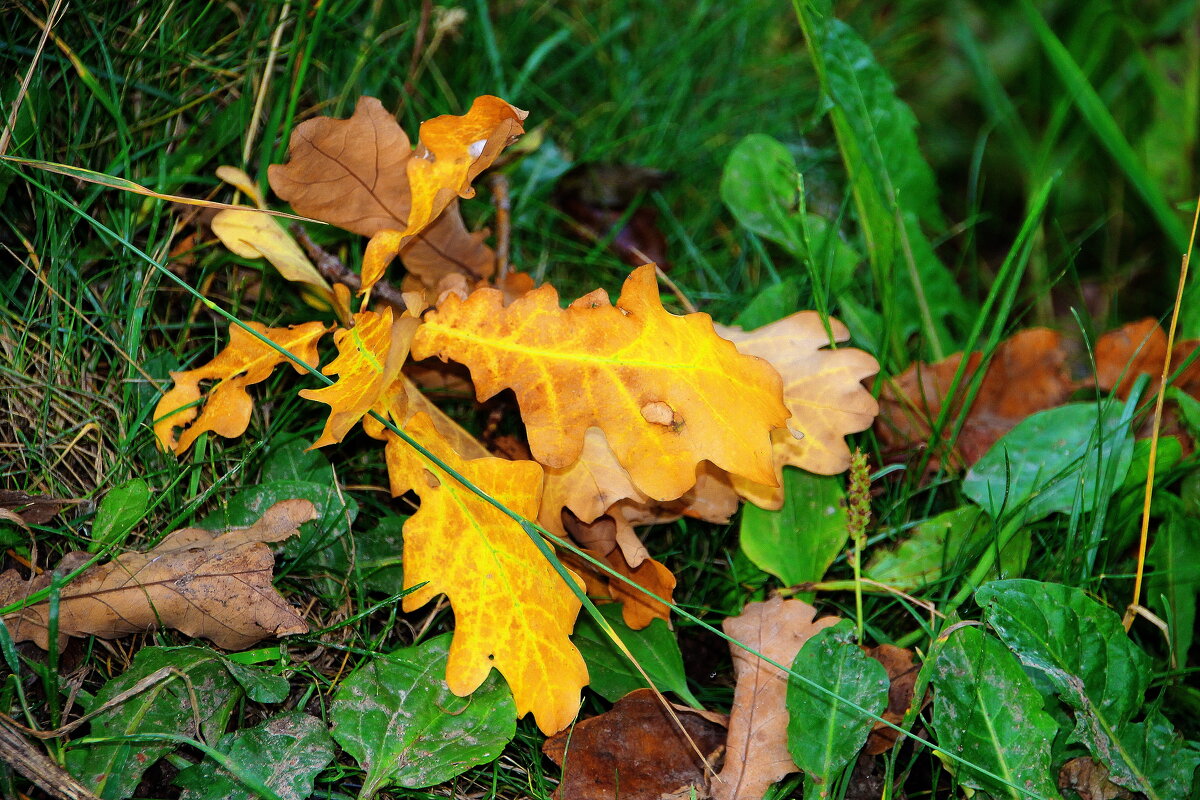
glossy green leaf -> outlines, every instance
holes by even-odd
[[[1175,512],[1152,533],[1152,540],[1147,556],[1147,563],[1151,568],[1146,574],[1145,597],[1147,605],[1169,624],[1169,637],[1177,664],[1188,664],[1188,655],[1195,635],[1197,597],[1200,593],[1200,523],[1195,518]]]
[[[989,582],[975,592],[976,600],[984,610],[985,618],[1004,642],[1028,668],[1041,672],[1062,700],[1075,711],[1076,724],[1072,737],[1086,745],[1093,755],[1105,763],[1114,782],[1164,800],[1149,783],[1143,767],[1132,754],[1126,741],[1131,732],[1127,724],[1141,708],[1152,674],[1150,658],[1128,638],[1118,615],[1074,587],[1021,579]]]
[[[332,485],[334,478],[333,470],[325,453],[320,450],[310,450],[311,441],[307,437],[296,436],[271,441],[269,454],[264,462],[259,482],[265,484],[280,480],[298,480]]]
[[[739,313],[733,323],[745,330],[753,330],[776,321],[798,310],[800,297],[800,281],[794,276],[789,276],[778,283],[768,286],[760,291]]]
[[[1054,512],[1091,511],[1104,502],[1122,483],[1132,460],[1133,438],[1129,423],[1132,409],[1109,403],[1100,411],[1095,403],[1073,403],[1033,414],[1005,434],[968,472],[961,485],[964,494],[982,507],[995,519],[1020,509],[1028,523]]]
[[[366,771],[359,798],[370,799],[384,786],[394,784],[411,789],[441,784],[476,765],[494,761],[515,734],[516,707],[509,689],[495,670],[470,697],[456,697],[444,683],[450,634],[376,658],[354,672],[340,686],[330,707],[334,738]]]
[[[809,581],[819,581],[848,541],[847,515],[845,507],[844,477],[815,475],[795,468],[785,468],[784,473],[784,503],[778,511],[767,511],[748,503],[742,509],[740,532],[741,548],[755,565],[778,578],[787,586]]]
[[[98,552],[107,545],[123,543],[135,526],[144,518],[149,504],[150,492],[148,484],[139,477],[109,491],[100,502],[92,528],[92,540],[87,549],[89,553]]]
[[[300,712],[289,712],[266,721],[256,726],[223,735],[214,747],[243,773],[256,778],[285,800],[304,800],[312,795],[315,778],[334,758],[336,751],[326,727],[319,719]],[[184,770],[176,777],[175,783],[184,788],[180,800],[251,800],[260,796],[215,762],[211,756]]]
[[[864,744],[874,722],[873,718],[864,714],[794,678],[789,678],[786,702],[788,714],[788,748],[796,765],[806,772],[805,797],[819,797],[828,791],[828,784],[857,754]],[[838,697],[853,702],[867,711],[879,714],[886,708],[890,682],[885,669],[880,662],[865,655],[856,643],[854,624],[849,620],[843,620],[834,626],[821,630],[804,644],[792,665],[792,671],[806,677]]]
[[[957,627],[938,646],[932,677],[937,689],[934,701],[933,722],[938,747],[1005,779],[1001,781],[967,765],[953,763],[953,769],[960,784],[987,792],[992,796],[1024,800],[1028,796],[1012,786],[1019,786],[1048,799],[1058,796],[1051,772],[1051,748],[1059,726],[1042,708],[1043,700],[1014,656],[1001,643],[975,627]]]
[[[282,702],[290,692],[290,684],[287,678],[280,675],[275,675],[262,668],[239,663],[227,658],[225,664],[232,677],[236,680],[246,693],[248,698],[256,702],[268,704]]]
[[[90,738],[97,738],[161,733],[196,737],[195,720],[199,719],[205,741],[216,741],[223,733],[233,707],[242,694],[241,686],[228,672],[225,661],[218,653],[203,647],[147,647],[139,651],[126,671],[108,682],[85,706],[86,710],[99,708],[142,681],[147,681],[147,688],[95,717],[90,724]],[[69,751],[67,764],[71,773],[103,799],[131,797],[145,771],[178,745],[168,742],[126,742],[88,744]]]
[[[798,215],[803,213],[804,202],[802,184],[794,158],[783,144],[765,134],[752,134],[743,138],[735,147],[726,161],[720,184],[721,198],[740,224],[757,234],[776,242],[799,258],[806,254]]]
[[[1155,709],[1141,722],[1128,725],[1120,738],[1131,762],[1139,765],[1146,779],[1157,795],[1164,800],[1198,796],[1192,790],[1197,768],[1200,764],[1200,751],[1195,744],[1188,743],[1174,728],[1159,710]]]
[[[600,613],[617,634],[659,690],[673,692],[685,702],[697,708],[702,707],[688,688],[682,657],[675,634],[662,619],[655,619],[645,629],[633,630],[624,622],[620,604],[606,604],[598,607]],[[646,688],[646,681],[589,614],[580,614],[572,640],[581,653],[587,665],[591,689],[613,703],[635,689]]]

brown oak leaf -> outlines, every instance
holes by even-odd
[[[68,637],[93,635],[108,639],[165,625],[189,636],[208,638],[217,646],[231,650],[244,649],[265,638],[308,632],[308,624],[271,585],[274,558],[268,544],[294,536],[302,523],[316,518],[316,510],[308,500],[292,499],[274,504],[253,526],[217,533],[190,527],[170,533],[151,551],[127,553],[108,562],[90,567],[61,589],[58,626],[61,646]],[[31,581],[23,581],[13,569],[0,575],[0,605],[8,605],[48,586],[54,574],[65,574],[83,565],[91,555],[74,551],[64,556],[54,573],[44,572]],[[32,641],[45,650],[48,646],[49,602],[41,602],[6,615],[3,620],[15,641]]]
[[[879,661],[886,669],[890,682],[887,705],[881,716],[894,724],[900,724],[912,703],[916,680],[920,667],[914,663],[913,651],[888,644],[883,644],[863,649],[866,655]],[[865,751],[869,756],[884,753],[893,746],[901,734],[896,730],[876,721],[867,739]]]
[[[543,752],[563,769],[562,780],[553,796],[558,800],[658,800],[665,797],[688,798],[694,789],[698,798],[706,797],[705,788],[708,768],[696,753],[696,747],[710,764],[715,761],[726,736],[722,725],[686,707],[672,706],[682,726],[682,731],[651,689],[639,689],[618,700],[610,711],[578,723],[570,730],[560,732],[543,743]]]

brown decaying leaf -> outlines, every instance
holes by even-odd
[[[658,210],[644,202],[626,219],[630,206],[648,192],[661,188],[671,176],[660,170],[632,165],[610,164],[587,164],[573,169],[561,178],[555,188],[553,201],[578,225],[578,231],[590,241],[607,240],[609,249],[631,267],[653,262],[666,272],[672,267],[666,257],[666,239],[658,226]],[[612,229],[620,221],[622,228],[614,233]]]
[[[1076,387],[1069,374],[1066,349],[1058,332],[1043,328],[1032,328],[1018,332],[998,346],[955,443],[950,466],[969,467],[979,460],[998,439],[1031,414],[1060,405],[1067,401]],[[915,363],[899,376],[884,381],[880,397],[880,415],[874,428],[889,452],[899,452],[925,443],[942,408],[963,355],[958,353],[934,365]],[[946,427],[942,432],[943,440],[948,440],[956,419],[962,414],[963,391],[983,361],[981,353],[971,353],[954,399]]]
[[[236,325],[230,328],[229,344],[208,363],[191,370],[170,373],[175,385],[159,400],[154,413],[154,430],[160,447],[181,456],[201,433],[209,431],[228,438],[240,436],[248,426],[254,404],[245,387],[266,380],[280,363],[286,362],[301,374],[307,373],[304,367]],[[289,328],[268,328],[260,323],[251,322],[247,325],[309,366],[315,367],[319,360],[316,343],[327,330],[322,322],[314,321]],[[207,393],[202,411],[197,407],[202,395],[199,382],[203,380],[216,380],[216,385]],[[175,428],[185,429],[176,441]]]
[[[1071,759],[1064,763],[1059,772],[1058,779],[1059,790],[1067,790],[1075,792],[1081,800],[1131,800],[1134,796],[1131,792],[1113,783],[1108,777],[1109,771],[1101,762],[1086,756]]]
[[[59,514],[65,505],[82,503],[82,500],[57,498],[39,495],[30,495],[23,491],[9,490],[0,490],[0,509],[12,512],[25,524],[45,524]]]
[[[886,669],[890,682],[887,707],[881,715],[884,719],[899,725],[912,703],[919,666],[914,663],[912,651],[887,644],[883,644],[863,649],[866,655],[879,661]],[[878,755],[893,747],[900,735],[896,730],[877,721],[870,732],[864,750],[867,755]]]
[[[271,585],[274,558],[267,543],[280,541],[296,534],[300,525],[317,517],[310,501],[294,499],[274,504],[253,526],[216,533],[196,528],[181,529],[167,535],[156,547],[143,553],[127,553],[107,563],[90,567],[61,590],[58,626],[61,647],[69,636],[93,635],[109,639],[166,625],[190,636],[206,638],[226,650],[244,649],[268,637],[308,632],[308,624]],[[3,617],[14,641],[32,641],[45,650],[48,646],[49,602],[42,602]],[[21,579],[14,569],[0,575],[0,605],[8,605],[49,585],[53,574],[48,571],[27,582]],[[54,573],[66,574],[89,560],[88,553],[72,552],[65,555]]]
[[[1167,336],[1155,319],[1148,318],[1128,324],[1100,336],[1095,345],[1096,384],[1102,390],[1115,392],[1120,398],[1126,398],[1138,376],[1144,373],[1152,378],[1144,397],[1152,397],[1158,390],[1167,348]],[[1195,397],[1200,397],[1200,359],[1183,371],[1172,385]],[[1170,372],[1175,373],[1200,344],[1200,340],[1185,340],[1174,343]]]
[[[698,798],[706,797],[706,769],[687,737],[691,739],[710,763],[716,760],[725,737],[723,726],[685,707],[673,706],[686,734],[680,728],[651,689],[639,689],[618,700],[610,711],[578,723],[570,730],[560,732],[543,743],[543,752],[558,765],[564,767],[562,779],[554,795],[555,800],[660,800],[665,797],[688,798],[693,788]]]
[[[767,360],[783,378],[784,401],[791,414],[786,427],[772,432],[776,480],[774,487],[735,476],[732,483],[738,494],[765,509],[778,509],[783,505],[782,468],[789,464],[817,474],[836,474],[847,470],[851,455],[844,436],[869,428],[879,410],[878,403],[861,382],[879,371],[878,362],[869,354],[853,348],[827,349],[832,342],[847,342],[850,331],[836,319],[828,319],[828,330],[819,313],[804,310],[747,333],[738,327],[716,326],[718,334],[734,343],[740,352]]]
[[[734,695],[726,753],[726,764],[713,783],[713,795],[718,800],[760,800],[769,787],[788,774],[797,770],[787,749],[786,673],[731,643],[737,682]],[[839,618],[831,616],[816,620],[816,609],[800,600],[776,598],[747,604],[740,615],[726,619],[721,625],[726,634],[778,663],[790,665],[805,642],[818,631],[837,622]]]

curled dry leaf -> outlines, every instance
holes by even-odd
[[[970,466],[977,462],[998,439],[1031,414],[1065,403],[1076,386],[1069,376],[1066,351],[1060,333],[1044,328],[1032,328],[1018,332],[998,346],[986,370],[973,404],[965,412],[966,416],[952,452],[953,467]],[[880,414],[875,430],[890,452],[901,451],[928,442],[934,424],[945,403],[963,356],[959,353],[933,365],[915,363],[899,376],[884,381],[880,397]],[[982,353],[971,353],[954,397],[946,428],[940,433],[947,442],[957,420],[963,413],[963,391],[982,364]]]
[[[446,594],[455,613],[456,627],[446,672],[447,685],[461,697],[479,688],[494,666],[505,678],[513,692],[519,716],[532,711],[539,728],[549,735],[566,727],[574,719],[588,675],[583,658],[569,638],[581,604],[517,522],[491,505],[480,500],[451,475],[440,470],[389,431],[386,457],[393,486],[411,487],[421,498],[420,508],[404,525],[404,588],[425,584],[403,598],[405,611],[418,609],[439,594]],[[496,458],[463,459],[442,439],[429,416],[419,412],[404,425],[406,432],[455,470],[505,507],[528,519],[536,514],[541,492],[541,468],[535,462],[510,462]]]
[[[1134,797],[1133,793],[1109,780],[1109,770],[1104,764],[1088,756],[1072,758],[1064,763],[1058,773],[1058,789],[1066,791],[1073,791],[1082,800],[1130,800]]]
[[[154,413],[154,429],[160,448],[180,454],[185,452],[202,432],[210,431],[228,438],[240,436],[248,426],[254,403],[245,387],[266,380],[280,363],[286,362],[303,375],[307,370],[276,349],[238,326],[231,326],[229,343],[216,357],[203,366],[190,370],[170,373],[175,385],[159,400]],[[322,322],[315,321],[286,328],[269,328],[257,322],[244,323],[312,368],[319,362],[316,343],[327,330]],[[199,408],[202,395],[199,383],[203,380],[216,380],[216,385],[204,395],[203,409]],[[175,434],[176,427],[184,429],[177,441]]]
[[[483,234],[468,234],[456,206],[456,197],[473,197],[471,182],[523,129],[521,122],[527,114],[494,96],[479,97],[465,116],[441,116],[423,123],[420,132],[421,143],[414,149],[393,116],[375,98],[361,97],[351,118],[344,120],[321,117],[304,122],[293,131],[286,165],[271,165],[268,175],[273,189],[298,212],[372,238],[364,262],[362,291],[367,291],[382,275],[389,262],[400,252],[407,266],[432,288],[443,274],[459,271],[477,280],[489,276],[494,268],[494,253],[482,243]]]
[[[853,348],[826,349],[831,343],[848,341],[850,331],[836,319],[828,319],[828,329],[817,312],[801,311],[750,332],[734,327],[716,325],[718,334],[734,343],[740,352],[759,357],[770,363],[783,378],[783,398],[790,414],[786,427],[772,432],[775,479],[774,484],[734,475],[733,485],[739,495],[766,509],[778,509],[783,505],[782,468],[787,464],[819,474],[837,474],[848,469],[851,455],[844,436],[869,428],[880,408],[862,381],[878,372],[878,362],[869,354]]]
[[[23,525],[34,524],[44,524],[59,514],[64,506],[79,504],[86,501],[75,499],[64,499],[41,495],[32,495],[16,490],[0,490],[0,510],[12,513]]]
[[[787,774],[797,771],[787,747],[786,673],[731,643],[737,682],[731,716],[725,766],[713,783],[713,796],[719,800],[760,800],[768,788]],[[806,641],[818,631],[837,622],[837,616],[815,619],[816,609],[800,600],[773,598],[765,602],[748,603],[739,616],[727,618],[721,625],[726,634],[778,663],[790,666]]]
[[[481,402],[508,387],[515,391],[535,459],[552,468],[567,468],[579,458],[588,427],[598,427],[638,490],[655,499],[677,499],[695,484],[697,465],[705,459],[732,473],[769,485],[775,481],[770,448],[770,431],[783,425],[789,413],[783,404],[779,374],[759,359],[746,356],[714,332],[709,315],[697,313],[679,317],[666,313],[659,298],[653,267],[645,266],[631,274],[615,307],[603,291],[592,292],[562,310],[554,287],[542,286],[505,307],[499,290],[477,289],[465,303],[452,296],[428,315],[413,341],[413,356],[420,359],[434,355],[468,365]],[[656,422],[664,406],[670,411],[670,423]]]
[[[660,800],[665,797],[673,798],[706,797],[707,766],[696,753],[697,748],[710,765],[718,759],[725,736],[724,726],[686,707],[672,706],[682,726],[682,731],[651,689],[639,689],[618,700],[610,711],[580,722],[570,731],[564,731],[548,739],[543,746],[543,753],[564,769],[560,784],[554,795],[555,800]]]
[[[92,566],[63,588],[60,595],[58,629],[62,645],[67,637],[93,635],[109,639],[166,625],[190,636],[207,638],[222,649],[244,649],[265,638],[308,632],[308,624],[271,585],[274,559],[268,544],[296,535],[301,524],[317,517],[310,501],[294,499],[274,504],[253,526],[216,533],[194,527],[168,534],[156,547],[143,553],[128,553],[104,564]],[[6,615],[3,620],[15,641],[32,641],[45,650],[48,646],[49,602],[42,602]],[[0,576],[0,605],[11,604],[49,585],[53,574],[46,571],[28,583],[11,570]],[[65,574],[84,564],[90,555],[73,551],[63,558],[55,572]]]

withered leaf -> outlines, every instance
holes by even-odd
[[[1129,800],[1134,797],[1133,793],[1113,783],[1109,778],[1109,770],[1104,764],[1090,757],[1085,756],[1071,759],[1064,763],[1058,773],[1058,786],[1060,790],[1067,790],[1075,792],[1081,800]]]
[[[731,715],[726,764],[713,784],[713,796],[719,800],[760,800],[771,785],[797,769],[787,748],[788,713],[785,706],[788,674],[731,643],[737,681]],[[816,608],[800,600],[776,598],[747,604],[740,615],[726,619],[721,625],[726,634],[780,664],[791,665],[804,643],[818,631],[837,622],[839,618],[831,616],[816,620]]]
[[[1002,436],[1032,413],[1062,405],[1076,387],[1067,370],[1067,353],[1059,333],[1046,328],[1032,328],[1018,332],[997,347],[954,445],[950,467],[972,466]],[[963,354],[959,353],[935,364],[915,363],[899,376],[884,381],[880,397],[880,414],[874,429],[890,452],[902,451],[928,441],[934,424],[945,403]],[[982,363],[982,353],[971,353],[955,395],[946,427],[940,434],[948,441],[956,419],[963,413],[964,390]]]
[[[317,517],[310,501],[295,499],[274,504],[253,526],[216,533],[192,527],[171,532],[151,551],[128,553],[88,569],[61,590],[59,610],[60,645],[67,637],[93,635],[109,639],[166,625],[190,636],[207,638],[222,649],[244,649],[267,637],[308,632],[308,624],[271,585],[274,557],[267,543],[280,541],[296,534],[301,524]],[[32,641],[45,650],[48,646],[49,602],[41,602],[3,617],[14,641]],[[48,570],[30,581],[22,581],[14,569],[0,575],[0,605],[8,605],[49,585],[53,576]],[[56,571],[63,575],[88,561],[88,553],[73,552],[64,556]]]
[[[887,706],[881,716],[893,724],[900,724],[913,701],[913,695],[919,668],[913,661],[913,651],[888,644],[883,644],[864,649],[865,654],[879,661],[886,669],[890,682]],[[875,755],[885,752],[893,746],[900,735],[896,730],[876,721],[868,738],[864,749],[866,754]]]
[[[1167,336],[1155,319],[1148,318],[1125,325],[1098,338],[1095,347],[1096,384],[1101,390],[1114,391],[1120,398],[1126,398],[1139,375],[1145,374],[1151,377],[1147,396],[1152,396],[1158,390],[1167,348]],[[1200,396],[1200,360],[1185,369],[1172,384],[1193,396]],[[1177,341],[1173,347],[1171,373],[1176,372],[1197,347],[1200,340]]]
[[[43,524],[49,521],[59,514],[65,505],[79,503],[84,501],[69,499],[63,499],[40,495],[30,495],[23,491],[11,490],[0,490],[0,508],[11,512],[25,524]]]
[[[688,797],[691,789],[695,789],[698,797],[705,797],[706,768],[685,736],[651,689],[639,689],[617,701],[610,711],[580,722],[548,739],[543,746],[543,753],[564,769],[561,783],[553,796],[558,800],[658,800],[665,796]],[[686,733],[711,764],[726,738],[723,726],[687,708],[673,705]]]

